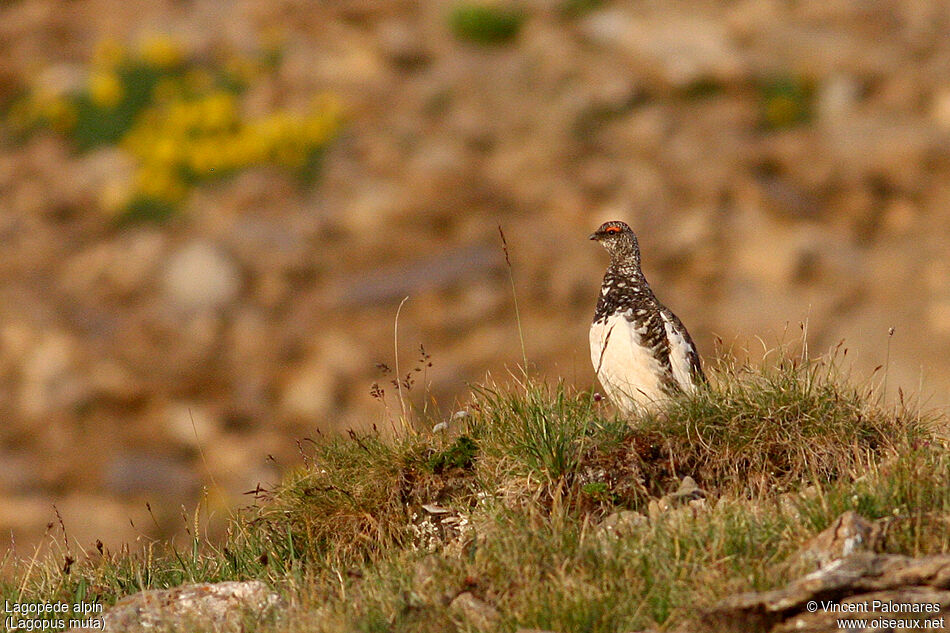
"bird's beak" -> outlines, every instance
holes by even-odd
[[[599,236],[598,235],[596,232],[591,234],[590,233],[589,238],[591,240],[597,240]]]

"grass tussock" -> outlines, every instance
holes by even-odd
[[[922,441],[928,434],[919,414],[901,409],[886,409],[875,402],[872,394],[843,380],[834,364],[818,362],[810,364],[784,360],[774,367],[754,370],[747,366],[723,365],[717,373],[717,387],[673,402],[667,409],[644,420],[643,432],[656,434],[674,469],[687,473],[716,488],[742,483],[743,488],[780,489],[802,482],[813,483],[838,479],[878,456]]]
[[[473,631],[485,626],[474,615],[448,606],[464,591],[488,606],[491,630],[513,631],[521,627],[567,632],[694,628],[697,609],[734,592],[774,588],[795,572],[784,564],[809,539],[848,509],[880,524],[883,550],[910,555],[950,552],[950,452],[931,430],[947,421],[888,406],[842,380],[833,367],[819,363],[785,363],[761,370],[727,366],[715,369],[710,390],[674,401],[658,413],[631,421],[618,418],[590,392],[576,392],[564,385],[521,383],[509,388],[491,385],[476,388],[464,415],[456,415],[447,433],[415,432],[393,439],[371,432],[317,442],[305,465],[273,490],[261,493],[255,506],[236,517],[225,543],[210,544],[197,537],[184,548],[153,544],[139,552],[84,552],[63,574],[61,549],[36,562],[6,560],[17,581],[0,586],[7,599],[96,599],[108,603],[134,591],[196,581],[261,578],[279,590],[290,605],[275,623],[258,624],[249,631]],[[652,501],[673,491],[687,474],[705,490],[706,500],[651,514]],[[647,515],[608,531],[601,523],[606,516],[629,510]]]

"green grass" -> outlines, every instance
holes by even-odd
[[[734,592],[775,588],[793,577],[784,560],[846,510],[855,510],[884,527],[883,550],[911,555],[950,553],[950,453],[933,431],[947,420],[883,405],[869,391],[850,386],[828,364],[783,362],[763,370],[725,364],[710,371],[714,387],[628,425],[589,392],[577,392],[562,384],[487,385],[475,388],[466,417],[444,435],[421,432],[393,439],[374,432],[322,440],[305,466],[287,476],[282,486],[261,495],[254,507],[235,516],[226,539],[216,544],[195,537],[184,546],[153,544],[139,551],[77,553],[69,574],[63,574],[63,545],[53,546],[36,562],[6,559],[7,582],[0,584],[0,600],[73,600],[82,595],[108,603],[141,589],[173,586],[185,582],[261,578],[280,591],[290,605],[276,623],[255,625],[259,631],[473,631],[475,625],[446,607],[459,592],[468,591],[498,610],[497,630],[524,628],[597,632],[698,626],[698,610]],[[620,537],[597,528],[606,515],[624,509],[647,513],[650,500],[674,490],[684,475],[693,476],[708,495],[703,505],[681,507],[625,528]],[[422,507],[434,503],[465,519],[455,531],[439,526]]]
[[[815,88],[813,81],[805,77],[794,75],[784,75],[764,78],[757,83],[757,89],[759,93],[761,124],[766,130],[781,130],[795,127],[810,122],[814,114]]]
[[[453,8],[449,17],[449,23],[452,31],[458,39],[485,45],[498,45],[513,41],[517,36],[526,17],[521,10],[495,4],[460,3]]]

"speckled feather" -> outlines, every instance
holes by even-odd
[[[590,237],[602,243],[611,255],[611,263],[605,274],[591,329],[591,349],[594,368],[611,400],[626,412],[686,389],[691,390],[705,380],[694,343],[680,320],[656,298],[640,269],[640,255],[636,237],[627,225],[621,222],[608,222]]]

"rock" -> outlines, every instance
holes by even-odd
[[[847,511],[836,519],[828,528],[811,539],[794,557],[793,563],[815,564],[819,568],[825,567],[834,561],[861,551],[873,551],[880,539],[880,526],[869,521],[853,511]]]
[[[684,88],[706,78],[719,82],[732,82],[745,75],[744,63],[722,24],[684,11],[668,10],[651,15],[634,15],[624,10],[610,8],[592,13],[581,22],[580,26],[583,33],[596,43],[622,51],[644,73],[654,75],[666,85],[676,88]]]
[[[931,301],[926,313],[928,323],[933,330],[944,337],[950,337],[950,300],[944,299],[937,299]]]
[[[129,633],[157,630],[186,630],[243,631],[248,620],[258,622],[270,618],[280,602],[279,596],[259,580],[241,582],[231,581],[212,584],[188,584],[166,590],[150,590],[131,595],[120,600],[102,616],[105,631]]]
[[[215,438],[218,433],[220,425],[210,408],[204,405],[187,402],[172,402],[165,407],[163,418],[167,435],[182,446],[194,448],[207,447]]]
[[[77,373],[77,344],[73,337],[61,332],[46,332],[25,357],[22,367],[19,400],[21,412],[28,417],[40,417],[58,410],[63,410],[77,406],[88,396],[88,387]]]
[[[96,243],[72,256],[65,263],[61,285],[64,290],[80,297],[85,295],[102,296],[111,293],[124,296],[142,291],[160,262],[164,246],[165,238],[160,232],[148,230],[142,230],[122,234],[111,240]]]
[[[706,509],[706,504],[705,499],[699,498],[690,500],[684,505],[678,507],[673,495],[667,495],[659,499],[651,499],[648,505],[648,514],[650,522],[655,522],[663,519],[680,520],[686,518],[694,518],[698,512]]]
[[[386,268],[343,275],[330,282],[324,297],[327,305],[336,309],[371,306],[392,302],[397,303],[405,296],[414,296],[430,291],[471,284],[480,279],[490,278],[499,272],[504,261],[497,247],[484,244],[475,244],[444,251],[408,262],[401,262]]]
[[[944,86],[935,93],[930,110],[930,116],[934,123],[943,130],[950,130],[950,86]]]
[[[95,361],[89,369],[88,375],[91,389],[94,397],[121,403],[130,404],[144,396],[144,387],[125,366],[107,359]]]
[[[637,529],[648,524],[649,520],[646,516],[640,513],[628,510],[624,510],[610,514],[604,518],[592,533],[595,541],[600,547],[605,555],[609,555],[615,545],[625,539],[632,537]]]
[[[939,604],[942,612],[950,606],[950,555],[930,556],[918,559],[895,555],[880,555],[862,552],[838,560],[819,570],[794,581],[784,588],[771,591],[742,593],[725,599],[703,614],[704,622],[711,631],[767,631],[778,633],[794,631],[827,632],[838,631],[836,620],[843,613],[819,607],[823,604],[866,604],[869,610],[859,617],[873,617],[871,607],[874,600],[896,604]],[[907,614],[885,616],[907,618]],[[910,616],[928,617],[923,613]]]
[[[383,22],[378,28],[377,34],[378,40],[382,52],[392,63],[407,69],[417,68],[426,64],[431,60],[431,53],[426,47],[426,39],[412,23],[404,20],[391,19]]]
[[[111,494],[126,496],[145,494],[161,494],[174,496],[197,491],[200,483],[193,470],[177,460],[167,456],[134,452],[125,452],[112,457],[105,466],[102,485]]]
[[[469,592],[462,592],[449,605],[450,612],[461,620],[470,624],[478,631],[494,630],[500,619],[500,613],[491,605]]]
[[[241,281],[238,268],[231,258],[215,245],[206,241],[196,240],[182,247],[171,256],[164,274],[163,285],[167,299],[174,305],[180,309],[197,311],[218,308],[227,304],[235,299],[240,291]]]
[[[328,364],[315,358],[292,371],[280,392],[279,408],[282,414],[290,418],[307,420],[312,422],[329,413],[334,405],[334,394],[337,387],[337,381]]]
[[[646,516],[640,513],[628,510],[623,510],[609,515],[602,520],[598,527],[597,534],[603,537],[612,536],[618,537],[628,535],[633,529],[645,524],[649,521]]]
[[[845,118],[852,115],[861,97],[862,87],[859,81],[852,76],[845,74],[836,74],[823,81],[818,91],[816,108],[819,121],[825,125],[833,125]]]
[[[692,477],[687,475],[683,479],[678,489],[670,496],[673,500],[680,501],[688,501],[696,499],[701,499],[706,497],[706,492],[699,488],[695,481]]]
[[[470,537],[473,529],[467,516],[460,514],[456,511],[433,503],[423,503],[420,508],[421,512],[413,512],[413,522],[409,529],[414,537],[415,545],[418,549],[432,551],[444,546],[451,546],[464,547],[470,542]]]
[[[101,207],[108,212],[117,213],[129,202],[132,194],[132,185],[136,164],[132,156],[117,147],[100,147],[78,158],[75,170],[78,188],[85,192],[90,192],[90,197],[97,197]]]
[[[33,88],[46,96],[53,96],[62,97],[79,91],[86,80],[87,72],[80,64],[60,63],[45,68],[33,78]]]
[[[674,509],[677,517],[692,515],[696,512],[706,507],[705,501],[706,492],[700,488],[692,477],[687,475],[683,479],[676,491],[663,496],[659,499],[651,499],[648,505],[648,514],[651,521],[656,521],[665,513]]]
[[[33,457],[25,453],[0,449],[0,491],[7,493],[18,492],[16,493],[32,492],[38,485],[41,480],[37,460]]]

